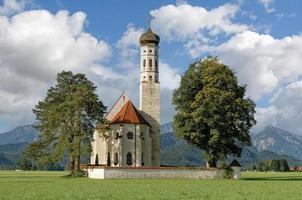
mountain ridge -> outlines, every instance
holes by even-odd
[[[290,166],[302,165],[302,144],[302,137],[291,133],[276,127],[268,126],[257,134],[251,134],[251,138],[253,146],[243,148],[242,156],[239,160],[243,165],[245,167],[254,165],[261,160],[270,159],[288,159]],[[161,152],[161,164],[171,166],[199,166],[204,164],[204,160],[202,158],[202,151],[196,148],[191,146],[185,141],[176,137],[172,127],[172,123],[167,123],[162,125],[161,126],[160,142]],[[38,131],[31,126],[33,125],[27,125],[18,127],[10,131],[0,134],[0,165],[12,165],[16,164],[17,160],[21,158],[22,151],[26,148],[26,146],[38,137]]]

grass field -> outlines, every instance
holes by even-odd
[[[203,199],[208,200],[225,199],[246,200],[244,199],[258,200],[262,199],[267,200],[274,200],[278,199],[285,200],[295,199],[299,200],[302,199],[302,173],[295,172],[287,173],[243,173],[243,179],[238,181],[230,180],[162,180],[157,179],[133,180],[94,180],[86,178],[69,178],[65,176],[67,172],[28,172],[0,171],[0,199],[26,199],[30,200],[59,199],[153,199]]]

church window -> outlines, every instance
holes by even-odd
[[[118,165],[118,155],[117,151],[114,155],[114,164],[115,166]]]
[[[155,71],[158,71],[158,60],[155,60]]]
[[[132,165],[132,153],[128,152],[130,153],[127,153],[127,165]]]
[[[141,160],[142,164],[140,165],[144,166],[144,156],[143,151],[141,155]]]
[[[149,66],[151,70],[152,68],[152,59],[149,59]]]
[[[146,67],[146,60],[144,58],[143,63],[143,67]]]
[[[149,79],[152,80],[152,76],[149,76]]]
[[[144,50],[144,53],[146,53],[146,50]]]
[[[115,135],[115,139],[117,139],[121,136],[119,136],[119,132],[116,132]]]
[[[152,50],[149,50],[149,53],[152,53]]]
[[[127,135],[128,140],[129,139],[133,139],[134,135],[133,137],[133,132],[128,132]]]
[[[107,155],[107,166],[111,166],[111,161],[110,152],[108,152]]]

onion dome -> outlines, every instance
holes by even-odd
[[[153,44],[151,43],[158,45],[160,41],[160,37],[152,31],[150,27],[149,27],[147,31],[141,35],[139,41],[140,45],[151,44],[149,43]]]

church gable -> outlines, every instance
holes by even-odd
[[[127,92],[123,92],[121,95],[112,107],[111,109],[106,116],[106,119],[110,121],[112,121],[112,120],[125,104],[130,100],[127,94],[125,93]]]
[[[135,107],[130,100],[121,108],[121,109],[115,116],[111,121],[111,124],[119,123],[123,123],[140,124],[148,124],[145,119],[141,116],[139,112]]]

